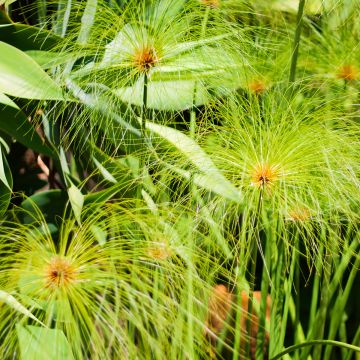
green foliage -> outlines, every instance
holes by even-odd
[[[238,359],[351,360],[359,350],[360,329],[359,306],[356,293],[359,280],[360,132],[358,104],[360,72],[359,56],[360,8],[356,1],[174,0],[138,0],[36,1],[30,6],[21,1],[0,3],[0,254],[0,352],[3,359]]]

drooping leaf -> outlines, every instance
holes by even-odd
[[[61,88],[47,75],[35,61],[23,52],[14,47],[3,42],[0,42],[0,51],[1,55],[0,60],[0,91],[6,94],[18,97],[32,99],[64,100]]]
[[[195,80],[179,80],[177,81],[151,81],[148,85],[148,107],[159,110],[169,110],[178,111],[187,109],[193,107],[193,95],[195,87]],[[144,79],[140,78],[133,86],[121,88],[114,91],[114,92],[123,102],[139,106],[141,106],[143,101],[143,87]],[[205,88],[202,84],[198,84],[196,94],[195,105],[199,106],[208,102],[209,97]]]
[[[93,25],[95,19],[97,7],[97,0],[86,0],[86,4],[81,20],[81,25],[80,32],[78,36],[78,40],[79,44],[84,45],[86,44],[90,35],[91,28]]]
[[[91,225],[90,229],[93,235],[100,245],[102,245],[106,243],[107,238],[108,234],[106,230],[102,229],[100,226],[96,225]]]
[[[18,0],[0,0],[0,5],[4,5],[7,6],[17,1]]]
[[[32,313],[17,300],[14,296],[3,290],[0,290],[0,302],[4,302],[15,310],[30,318],[43,325],[41,321],[36,318]]]
[[[20,109],[19,108],[15,103],[15,102],[10,99],[9,97],[4,94],[0,93],[0,103],[6,105],[10,106],[16,109]]]
[[[24,24],[16,23],[12,23],[4,11],[0,11],[0,24],[6,24],[7,26],[1,28],[0,35],[0,40],[9,44],[23,51],[28,50],[48,50],[53,48],[58,42],[61,39],[55,35],[51,32],[47,30],[32,26]]]
[[[84,202],[84,196],[81,192],[79,188],[72,183],[70,187],[68,189],[68,194],[71,206],[73,210],[76,219],[79,224],[81,224],[81,214]]]
[[[9,206],[12,192],[12,177],[10,168],[2,149],[2,145],[0,143],[0,217],[5,213]]]
[[[27,147],[32,149],[35,151],[56,159],[56,155],[55,151],[45,144],[35,130],[34,126],[29,122],[26,116],[23,112],[12,107],[0,105],[0,130],[4,132]]]
[[[63,332],[60,330],[28,325],[24,326],[18,324],[16,327],[20,346],[21,360],[70,360],[74,359],[69,343]]]
[[[175,147],[193,163],[199,172],[196,172],[192,175],[197,178],[196,182],[199,184],[204,184],[203,187],[213,191],[229,199],[240,202],[242,197],[239,190],[234,187],[221,173],[210,158],[205,152],[193,139],[181,132],[175,129],[166,126],[147,121],[146,124],[147,129],[168,141],[170,143]]]
[[[286,12],[297,13],[299,5],[299,0],[268,0],[264,1],[256,1],[260,5],[266,7],[272,10],[277,10]],[[317,14],[321,13],[323,9],[322,5],[327,2],[323,0],[312,0],[306,2],[304,12],[307,14]]]
[[[37,64],[41,66],[42,69],[48,69],[54,66],[61,65],[74,58],[75,55],[71,53],[62,53],[49,51],[37,50],[29,50],[25,52],[25,53],[33,59]]]

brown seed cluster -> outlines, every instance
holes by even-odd
[[[219,8],[220,6],[220,0],[200,0],[201,3],[207,6],[209,6],[213,8]]]
[[[344,65],[339,68],[337,74],[337,78],[346,80],[351,81],[356,80],[358,77],[359,73],[356,67],[348,64],[349,65]]]
[[[75,282],[78,274],[78,272],[68,259],[62,258],[56,255],[50,262],[47,266],[45,273],[45,278],[47,287],[52,288],[61,288],[66,287]]]
[[[136,50],[133,57],[133,61],[134,65],[138,70],[140,72],[144,73],[148,72],[151,68],[155,66],[158,61],[158,57],[155,48],[151,46],[145,46]]]
[[[256,95],[260,95],[262,93],[266,90],[266,86],[264,82],[259,80],[255,80],[249,83],[249,87],[250,91],[256,94]]]
[[[165,260],[170,257],[172,256],[172,252],[169,246],[165,243],[160,243],[150,247],[149,248],[147,251],[148,256],[155,260]]]
[[[266,164],[258,164],[254,169],[251,175],[252,179],[252,184],[258,187],[263,187],[270,188],[273,184],[278,178],[278,176],[279,176],[277,167]]]

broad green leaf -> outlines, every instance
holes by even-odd
[[[72,183],[71,182],[71,186],[68,189],[68,194],[71,206],[73,210],[76,219],[79,224],[81,224],[81,215],[84,202],[84,196],[78,188]]]
[[[18,23],[12,23],[8,16],[4,12],[0,11],[0,23],[8,25],[6,27],[2,27],[0,33],[0,40],[13,46],[23,51],[28,50],[48,50],[53,48],[61,39],[54,34],[54,33],[47,30],[32,26]]]
[[[35,130],[34,126],[29,122],[25,114],[19,110],[13,108],[8,106],[0,106],[0,130],[1,130],[21,143],[25,146],[34,150],[35,151],[56,159],[56,155],[55,151],[45,144]]]
[[[148,192],[146,192],[143,188],[141,191],[142,196],[148,207],[151,212],[156,215],[157,213],[158,215],[158,208],[156,204]]]
[[[275,10],[279,10],[281,11],[297,13],[299,4],[299,0],[267,0],[263,1],[256,1],[266,7]],[[322,4],[324,0],[312,0],[306,2],[304,10],[306,14],[317,14],[321,13],[323,9]]]
[[[104,245],[106,242],[108,234],[106,230],[104,230],[99,226],[94,224],[90,226],[90,229],[93,235],[100,245]]]
[[[161,110],[171,110],[175,111],[184,110],[193,107],[193,97],[195,86],[195,80],[180,80],[178,81],[150,81],[148,85],[148,107],[151,108]],[[139,106],[141,106],[143,101],[143,87],[144,79],[140,78],[133,86],[121,88],[114,91],[114,92],[123,102]],[[206,88],[200,83],[197,86],[195,105],[199,106],[208,102],[209,98]]]
[[[44,99],[55,100],[64,100],[61,88],[47,75],[35,61],[23,52],[14,47],[3,42],[0,42],[0,51],[1,55],[0,60],[0,91],[6,94],[22,98],[46,100]]]
[[[193,181],[194,184],[204,189],[215,193],[222,196],[227,199],[238,202],[241,202],[242,197],[238,190],[230,183],[225,184],[216,177],[206,173],[193,173],[187,170],[168,164],[164,165],[171,171],[178,174],[185,179],[189,181]]]
[[[168,57],[174,57],[186,52],[191,51],[199,47],[210,44],[216,44],[220,41],[226,38],[228,38],[235,35],[232,33],[225,33],[220,35],[201,39],[192,41],[189,41],[181,43],[171,46],[171,49],[167,49],[169,54]]]
[[[40,320],[39,320],[25,307],[13,296],[7,292],[3,290],[0,290],[0,302],[4,302],[5,303],[12,308],[17,311],[28,317],[45,326]]]
[[[4,25],[12,24],[12,22],[4,8],[2,9],[0,9],[0,26],[2,27]]]
[[[9,97],[4,94],[0,93],[0,103],[6,105],[7,105],[19,110],[19,108]]]
[[[0,5],[4,5],[7,6],[17,1],[18,0],[0,0]]]
[[[96,166],[104,178],[105,179],[110,182],[113,183],[117,183],[117,181],[114,177],[99,161],[93,156],[93,160]]]
[[[193,139],[181,132],[175,129],[166,126],[147,121],[146,124],[147,129],[168,141],[190,160],[200,172],[196,172],[193,174],[195,181],[204,187],[232,200],[240,202],[242,197],[238,189],[235,188],[221,173],[210,158],[205,152]]]
[[[71,348],[67,339],[62,331],[60,330],[28,325],[24,326],[17,324],[16,328],[19,341],[20,348],[21,360],[70,360],[74,359]]]
[[[41,66],[42,69],[48,69],[54,66],[60,65],[65,63],[72,59],[75,59],[76,57],[74,54],[70,53],[62,53],[49,51],[37,50],[29,50],[25,52],[25,53],[33,59],[37,64]]]
[[[82,45],[85,45],[87,42],[90,35],[91,27],[92,27],[95,20],[96,13],[97,7],[97,0],[86,0],[86,4],[81,20],[81,26],[77,41]]]
[[[10,168],[2,149],[2,145],[0,143],[0,217],[5,213],[9,206],[12,193],[12,177]]]
[[[7,188],[11,190],[11,180],[9,182],[9,179],[11,179],[11,173],[8,165],[6,162],[6,159],[3,153],[1,146],[0,147],[0,180]]]

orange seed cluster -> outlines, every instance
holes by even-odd
[[[144,47],[137,49],[133,57],[133,62],[136,68],[141,72],[145,73],[149,71],[158,61],[158,57],[155,48],[151,46],[144,46]]]
[[[46,268],[45,276],[47,287],[54,288],[60,288],[65,287],[72,283],[76,281],[76,279],[78,272],[75,267],[71,264],[69,260],[56,256],[49,263]]]

